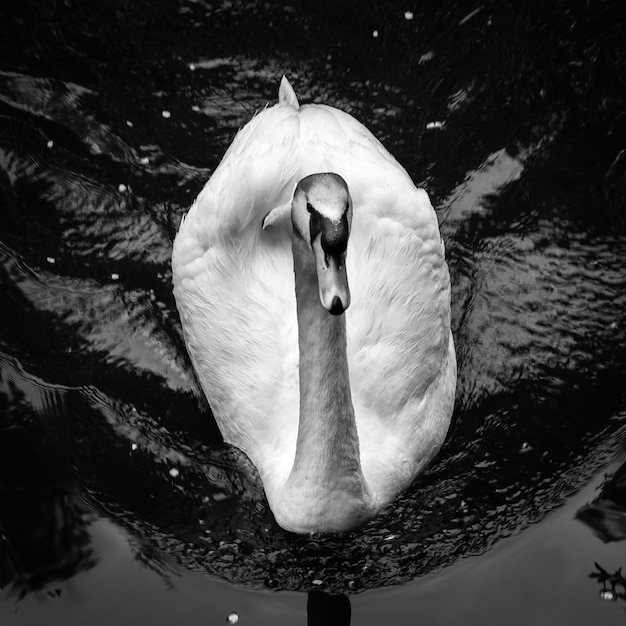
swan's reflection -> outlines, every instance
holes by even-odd
[[[307,610],[307,622],[308,626],[349,626],[351,621],[351,605],[350,600],[347,596],[341,595],[334,595],[315,590],[308,593]]]

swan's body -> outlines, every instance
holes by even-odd
[[[406,488],[438,451],[446,435],[454,403],[456,364],[450,328],[450,283],[437,221],[425,190],[415,188],[406,172],[364,126],[342,111],[323,105],[299,106],[290,85],[283,79],[278,104],[259,113],[241,130],[181,224],[173,249],[173,281],[188,351],[225,440],[243,450],[259,470],[270,506],[280,526],[295,532],[342,531],[364,522]],[[333,229],[343,220],[347,247],[324,253],[306,212]],[[318,260],[336,258],[340,274],[344,257],[349,287],[324,293]],[[334,176],[303,178],[318,172],[333,172]]]

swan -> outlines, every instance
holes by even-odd
[[[347,113],[326,105],[300,105],[292,86],[282,77],[278,103],[255,115],[237,134],[220,163],[181,222],[172,250],[173,288],[188,353],[225,441],[241,449],[257,468],[273,515],[281,527],[294,533],[343,532],[365,523],[402,492],[437,453],[445,438],[453,410],[456,382],[456,357],[450,327],[450,280],[436,216],[425,190],[416,188],[405,170],[363,125]]]

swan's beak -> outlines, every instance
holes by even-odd
[[[338,255],[329,255],[322,249],[320,236],[314,242],[313,247],[315,255],[317,275],[321,305],[333,315],[340,315],[350,306],[350,296],[345,263],[345,252]]]

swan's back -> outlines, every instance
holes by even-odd
[[[292,91],[281,89],[281,102],[257,114],[238,134],[220,164],[183,221],[173,251],[174,292],[181,315],[188,350],[225,439],[247,453],[260,472],[265,484],[286,479],[294,459],[299,407],[297,323],[289,212],[263,230],[263,219],[273,208],[289,206],[296,182],[314,172],[334,171],[346,180],[353,199],[354,216],[347,256],[347,269],[353,301],[346,314],[350,378],[361,447],[363,474],[372,483],[388,480],[391,472],[406,484],[436,452],[444,437],[453,403],[456,369],[450,335],[449,278],[436,218],[425,191],[415,188],[406,172],[363,125],[344,112],[325,105],[298,106]],[[394,497],[392,486],[381,497]]]

